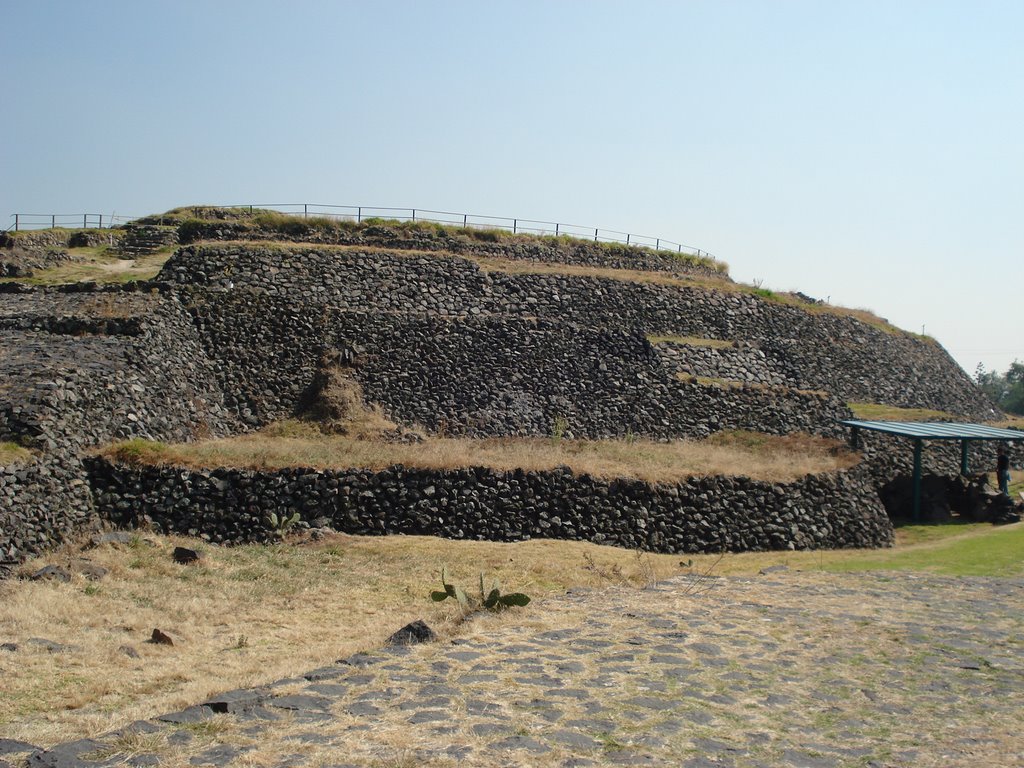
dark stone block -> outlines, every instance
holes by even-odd
[[[190,564],[198,562],[200,559],[200,554],[195,550],[183,547],[176,546],[172,554],[173,561],[180,564]]]
[[[386,642],[390,645],[409,645],[430,642],[436,640],[436,635],[432,629],[422,620],[417,620],[408,624],[391,635]]]
[[[70,582],[71,578],[71,574],[64,568],[50,564],[34,572],[30,577],[31,580],[51,580],[63,582]]]
[[[207,706],[199,705],[190,707],[180,711],[166,714],[159,716],[155,719],[162,722],[177,724],[192,724],[202,722],[211,719],[215,714],[213,710]]]
[[[322,697],[300,694],[295,694],[267,699],[265,705],[279,709],[294,710],[317,711],[323,712],[330,709],[331,703],[329,699]]]
[[[83,739],[58,745],[47,751],[40,751],[32,754],[25,763],[26,768],[97,768],[101,766],[113,765],[121,761],[116,758],[110,760],[97,762],[83,759],[82,756],[105,748],[109,745],[99,741],[90,739]]]
[[[39,751],[40,748],[26,742],[4,738],[0,738],[0,755],[4,755],[18,753]]]
[[[222,693],[204,702],[203,706],[208,707],[215,713],[226,713],[252,709],[264,703],[268,697],[268,693],[261,689],[239,689]]]

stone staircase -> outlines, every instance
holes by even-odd
[[[177,227],[171,226],[145,225],[128,225],[125,229],[125,233],[119,245],[119,252],[123,258],[135,258],[151,254],[170,245],[175,245],[178,241],[178,234]]]

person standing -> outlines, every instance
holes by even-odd
[[[999,446],[997,460],[997,481],[999,489],[1004,495],[1009,496],[1009,459],[1004,448]]]

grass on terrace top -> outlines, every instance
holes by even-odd
[[[226,222],[256,231],[278,232],[290,238],[300,239],[311,236],[320,236],[334,232],[355,232],[381,226],[410,235],[419,233],[444,237],[457,237],[485,243],[524,242],[531,241],[555,246],[579,243],[626,255],[642,252],[640,246],[595,241],[566,235],[515,233],[499,228],[484,228],[447,223],[371,218],[356,221],[351,219],[320,215],[306,216],[256,208],[225,209],[207,206],[177,208],[162,214],[145,217],[139,222],[148,223],[177,224],[183,233],[182,242],[190,242],[194,237],[193,232],[201,231],[201,225],[209,221]],[[686,264],[705,267],[723,274],[728,272],[727,264],[707,256],[676,252],[667,249],[657,251],[667,258]]]
[[[888,421],[955,421],[959,418],[950,412],[921,408],[906,408],[875,403],[865,403],[851,402],[847,404],[856,419],[863,420]]]
[[[596,243],[567,236],[516,234],[500,229],[483,229],[421,222],[369,219],[359,222],[327,217],[301,217],[268,210],[226,209],[204,206],[175,208],[165,213],[141,218],[138,223],[173,224],[183,228],[183,242],[189,241],[188,229],[210,221],[237,222],[252,225],[254,230],[276,231],[295,239],[327,231],[352,231],[373,226],[385,226],[410,233],[423,232],[447,236],[458,236],[481,242],[521,242],[525,240],[570,244],[577,242],[627,254],[637,251],[636,247],[617,243]],[[912,336],[927,341],[934,340],[897,328],[867,309],[841,307],[824,303],[810,303],[794,293],[773,291],[756,286],[733,282],[728,277],[728,265],[709,257],[665,251],[660,252],[678,261],[708,267],[721,275],[696,274],[680,276],[649,271],[591,267],[571,264],[546,264],[538,262],[461,255],[477,262],[482,268],[510,273],[578,275],[744,293],[775,303],[794,307],[808,313],[852,317],[887,333]],[[170,249],[124,264],[118,264],[114,259],[88,255],[88,251],[103,251],[95,248],[67,249],[74,255],[86,256],[84,263],[74,262],[43,270],[28,278],[4,278],[0,281],[14,281],[45,285],[87,281],[112,282],[153,279],[170,254]],[[445,256],[432,251],[419,255]]]
[[[266,469],[296,466],[319,468],[366,468],[378,470],[395,465],[442,469],[482,466],[501,471],[550,469],[566,465],[576,473],[607,479],[629,478],[652,482],[677,482],[691,476],[730,475],[768,481],[792,481],[809,474],[833,471],[853,466],[859,458],[838,441],[806,435],[775,436],[740,432],[719,433],[704,441],[680,441],[660,443],[637,439],[589,441],[548,438],[520,438],[478,439],[429,437],[419,444],[407,444],[357,439],[344,435],[323,435],[311,423],[285,422],[248,435],[196,443],[172,445],[136,440],[115,444],[102,451],[110,458],[131,463],[176,465],[194,467],[225,466]]]
[[[462,253],[454,257],[474,262],[485,272],[498,272],[506,274],[555,275],[598,278],[618,281],[752,295],[763,300],[792,307],[814,315],[828,314],[840,317],[851,317],[891,335],[905,335],[929,341],[929,337],[924,337],[899,329],[866,309],[849,308],[823,303],[809,303],[795,294],[783,292],[779,293],[732,281],[727,275],[679,274],[646,270],[635,270],[577,264],[553,263]],[[336,246],[317,243],[313,246],[318,250],[366,251],[435,259],[453,258],[450,253],[428,250],[399,250],[375,246]],[[260,248],[275,245],[284,251],[295,252],[295,243],[269,241],[260,241]],[[224,245],[241,246],[251,245],[253,241],[205,241],[210,246]],[[530,237],[526,235],[502,234],[511,237]]]
[[[735,347],[735,341],[690,336],[670,335],[648,335],[647,338],[650,343],[654,344],[667,343],[721,349]]]
[[[19,282],[32,285],[58,285],[81,282],[114,283],[148,280],[155,278],[163,265],[173,253],[174,247],[170,246],[157,252],[133,259],[122,259],[108,246],[67,248],[70,259],[45,269],[35,270],[31,277],[1,278],[0,282]]]

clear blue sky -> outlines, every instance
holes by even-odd
[[[4,2],[0,118],[0,225],[9,226],[14,212],[140,215],[192,203],[314,203],[415,207],[576,223],[657,236],[702,247],[730,264],[732,277],[873,310],[904,328],[934,335],[970,373],[978,362],[1001,371],[1024,351],[1024,2],[811,0],[664,2],[334,2],[324,1]]]

